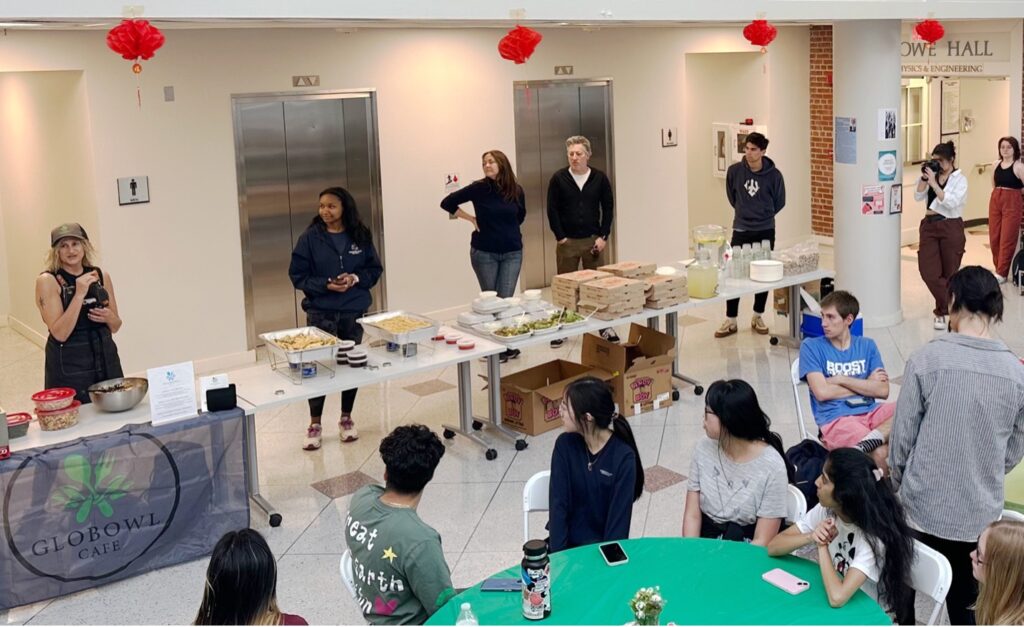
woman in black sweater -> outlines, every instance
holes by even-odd
[[[616,413],[612,392],[608,384],[594,377],[584,377],[570,384],[566,389],[560,408],[565,433],[557,439],[552,457],[549,490],[549,545],[552,552],[594,543],[628,538],[633,504],[642,494],[644,483],[644,471],[632,431],[626,419]]]
[[[470,260],[481,290],[496,291],[499,297],[505,298],[514,296],[522,263],[522,239],[520,227],[526,216],[525,194],[518,183],[506,154],[493,149],[482,155],[483,178],[446,196],[440,204],[445,211],[471,223],[475,227],[471,237]],[[474,215],[462,210],[458,206],[468,202],[473,204]],[[519,350],[505,352],[503,360],[518,356]]]

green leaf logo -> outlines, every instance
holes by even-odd
[[[124,497],[133,485],[123,474],[115,475],[103,484],[113,471],[114,457],[106,450],[94,467],[87,458],[78,454],[70,455],[62,461],[63,472],[73,483],[60,485],[51,496],[51,504],[64,509],[76,511],[75,520],[80,524],[85,522],[95,507],[105,518],[111,518],[115,512],[112,502]]]

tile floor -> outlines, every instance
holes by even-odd
[[[252,525],[264,533],[279,559],[278,601],[285,611],[301,614],[314,624],[360,624],[361,615],[338,581],[338,559],[344,549],[341,531],[350,496],[331,497],[362,478],[335,479],[355,471],[382,481],[383,467],[375,450],[382,436],[398,425],[417,421],[438,429],[441,423],[457,420],[456,369],[451,369],[360,390],[355,412],[362,438],[354,443],[341,445],[336,423],[326,422],[324,448],[312,453],[299,450],[308,411],[304,403],[257,415],[263,493],[284,514],[284,524],[272,530],[254,508]],[[517,453],[509,440],[488,433],[499,453],[495,461],[485,461],[481,449],[459,438],[453,440],[422,500],[419,515],[441,533],[455,586],[466,587],[521,559],[520,491],[530,475],[547,468],[557,431],[530,439],[529,448]],[[206,560],[199,560],[70,596],[0,612],[0,622],[11,624],[183,624],[191,622],[201,596]],[[708,306],[681,318],[683,370],[706,383],[722,377],[741,377],[753,383],[765,408],[788,446],[799,439],[789,380],[789,366],[797,351],[773,346],[741,325],[740,334],[720,341],[711,337],[721,320],[721,308]],[[702,400],[686,388],[674,406],[631,419],[646,467],[651,470],[653,492],[646,492],[633,508],[633,536],[679,535],[686,485],[676,474],[687,475],[693,441],[701,434]],[[891,376],[901,376],[907,355],[933,337],[930,299],[917,274],[915,253],[905,249],[901,265],[905,322],[893,327],[867,331],[877,341]],[[25,399],[41,386],[43,359],[41,351],[8,328],[0,328],[0,399]],[[1024,353],[1024,306],[1011,287],[1004,288],[1008,296],[1005,322],[996,331],[1017,353]],[[580,342],[577,338],[556,351],[543,346],[524,352],[521,358],[502,367],[510,372],[557,357],[579,358]],[[965,264],[990,264],[986,233],[970,234]],[[329,399],[325,417],[338,413],[338,396]],[[479,408],[487,407],[484,392],[477,388],[473,399]],[[545,516],[538,512],[531,523],[540,531]],[[740,309],[749,313],[749,298]],[[776,321],[782,331],[786,320]]]

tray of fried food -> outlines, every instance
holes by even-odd
[[[366,332],[382,340],[402,345],[426,342],[436,335],[440,326],[439,322],[421,315],[400,311],[375,314],[361,318],[357,322],[361,324]]]
[[[310,326],[261,334],[259,337],[265,341],[269,351],[279,357],[291,363],[303,363],[322,360],[333,360],[340,339],[318,328]]]

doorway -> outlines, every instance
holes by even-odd
[[[606,173],[615,189],[613,168],[611,80],[579,80],[571,81],[515,82],[514,87],[514,108],[517,176],[526,196],[527,214],[522,229],[524,250],[521,277],[521,289],[545,288],[557,271],[554,237],[548,225],[546,203],[548,184],[554,172],[567,166],[565,140],[572,135],[583,135],[590,140],[592,151],[590,165]],[[608,258],[613,263],[615,256],[615,230],[613,226]]]
[[[287,94],[241,95],[232,96],[248,344],[250,349],[260,344],[258,337],[261,333],[306,325],[301,305],[302,293],[293,289],[287,272],[294,243],[318,213],[318,192],[330,186],[342,186],[352,194],[364,222],[371,230],[379,256],[384,259],[375,92],[368,91],[295,95]],[[384,275],[372,291],[374,309],[386,308]]]

